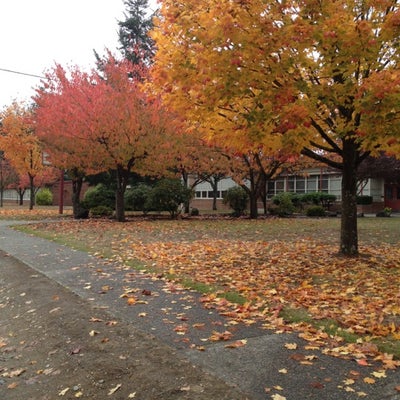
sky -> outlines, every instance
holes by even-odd
[[[118,40],[118,20],[124,20],[125,5],[122,0],[0,0],[0,109],[11,104],[13,100],[22,101],[29,101],[34,92],[34,88],[40,85],[40,78],[9,72],[3,70],[17,71],[21,73],[42,76],[45,71],[50,69],[57,63],[67,67],[71,65],[77,65],[85,70],[96,65],[93,50],[103,56],[106,48],[117,54]]]

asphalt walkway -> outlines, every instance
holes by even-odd
[[[400,400],[400,393],[395,389],[400,383],[400,371],[387,371],[385,379],[375,379],[374,385],[363,380],[374,372],[374,368],[360,366],[353,359],[345,360],[324,355],[316,350],[308,350],[307,343],[293,334],[277,334],[257,326],[235,325],[212,309],[204,308],[199,293],[185,290],[163,279],[135,271],[128,267],[110,262],[44,239],[18,232],[9,226],[16,222],[0,221],[0,249],[49,279],[58,283],[95,307],[105,310],[117,319],[122,320],[174,349],[179,356],[188,360],[193,364],[225,381],[228,385],[236,387],[250,399],[284,399],[288,400],[309,399],[343,400],[364,398],[376,400],[380,399]],[[226,335],[229,331],[229,340],[222,341],[209,340],[213,337]],[[243,347],[229,346],[243,340]],[[296,349],[291,349],[288,343],[295,344]],[[4,273],[0,263],[0,275]],[[128,299],[134,296],[130,305]]]

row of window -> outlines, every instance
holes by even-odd
[[[286,178],[283,178],[268,182],[267,191],[267,197],[270,198],[282,192],[304,193],[313,192],[335,192],[340,190],[341,180],[341,175],[334,175],[320,174],[322,175],[298,176],[290,176]]]
[[[195,193],[195,197],[198,198],[209,198],[213,199],[214,197],[214,192],[212,191],[196,191]],[[226,191],[217,191],[217,199],[221,199],[223,198]]]
[[[270,198],[282,192],[305,193],[312,192],[340,192],[341,175],[334,175],[320,174],[322,175],[298,176],[291,176],[267,182],[267,198]],[[201,190],[195,192],[195,198],[213,198],[214,195],[213,191]],[[217,198],[223,198],[225,191],[217,191]]]

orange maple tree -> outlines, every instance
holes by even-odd
[[[342,218],[340,252],[347,255],[358,255],[358,245],[356,201],[357,186],[356,171],[363,159],[379,150],[386,151],[398,146],[400,131],[399,117],[400,77],[398,66],[399,54],[400,13],[398,0],[278,1],[254,1],[208,0],[204,2],[164,0],[152,34],[158,49],[152,74],[155,85],[171,106],[185,114],[189,122],[207,136],[224,143],[248,143],[262,144],[273,151],[286,148],[317,160],[342,171]]]
[[[23,178],[24,175],[28,176],[30,192],[30,202],[29,209],[32,210],[35,202],[35,180],[39,176],[45,174],[48,168],[43,163],[43,156],[41,144],[35,130],[34,124],[32,120],[33,111],[31,107],[14,102],[13,104],[4,110],[1,116],[2,124],[0,138],[0,147],[4,152],[4,154],[19,175]]]

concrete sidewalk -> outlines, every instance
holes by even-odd
[[[368,399],[383,399],[400,400],[400,393],[394,388],[400,384],[400,371],[386,371],[386,379],[376,379],[374,384],[365,383],[364,378],[372,376],[373,368],[360,366],[353,360],[344,360],[326,356],[315,350],[306,350],[307,343],[292,334],[276,334],[256,326],[233,325],[214,310],[204,308],[197,293],[181,289],[175,285],[162,279],[135,271],[125,266],[112,263],[49,241],[15,231],[8,226],[13,222],[0,221],[0,249],[21,261],[31,268],[63,286],[93,306],[105,310],[115,318],[130,324],[142,332],[153,336],[159,341],[171,347],[179,356],[237,388],[243,393],[243,399],[284,399],[288,400],[309,399],[358,399],[366,394]],[[210,337],[223,334],[227,331],[233,334],[229,341],[211,341]],[[248,342],[242,347],[228,349],[226,345],[244,339]],[[126,296],[135,295],[135,304],[129,306]],[[297,349],[291,350],[284,346],[288,343],[297,343]],[[357,377],[351,384],[350,377]],[[313,360],[304,364],[305,359]]]

